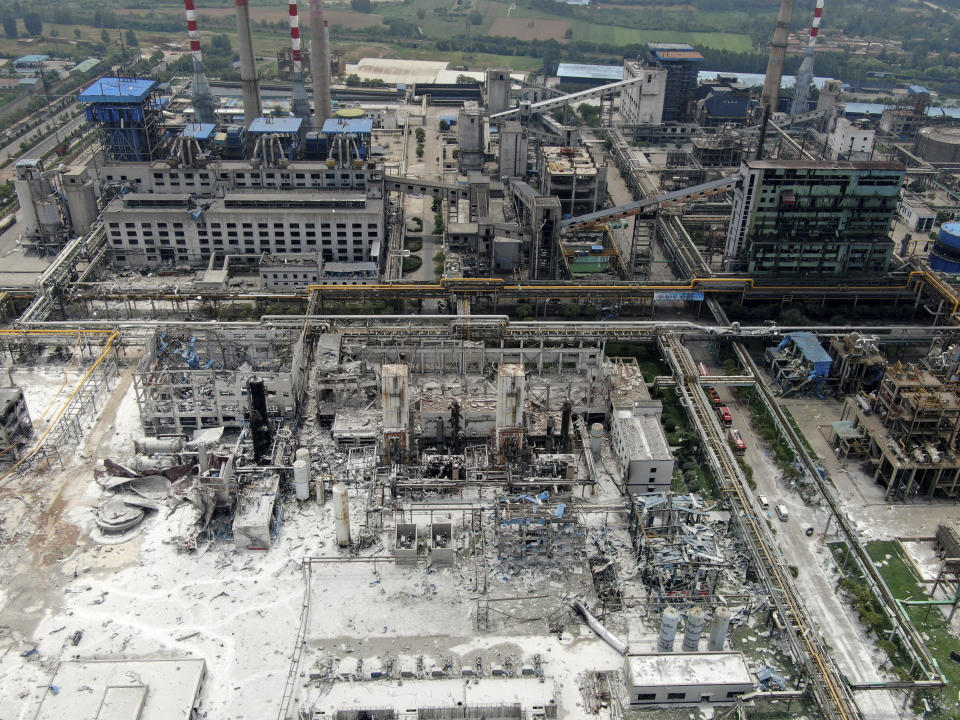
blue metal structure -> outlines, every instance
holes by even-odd
[[[815,393],[818,397],[822,397],[822,388],[829,376],[833,361],[830,355],[822,346],[814,333],[808,332],[789,333],[777,346],[768,348],[766,352],[766,359],[771,371],[772,377],[784,396],[802,391]]]
[[[111,160],[123,162],[151,161],[160,157],[160,108],[156,98],[157,80],[109,77],[96,80],[77,97],[85,107],[86,120],[98,126],[104,151]]]

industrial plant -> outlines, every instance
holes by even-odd
[[[656,41],[610,66],[568,63],[536,73],[451,67],[448,62],[374,58],[343,64],[321,0],[286,7],[290,36],[267,83],[247,0],[235,0],[239,83],[206,76],[200,8],[185,0],[190,75],[167,82],[111,70],[89,82],[72,99],[90,135],[69,160],[24,154],[9,167],[20,209],[0,238],[11,245],[1,293],[0,560],[8,580],[0,591],[0,716],[45,718],[266,717],[294,720],[633,718],[664,712],[717,717],[948,718],[960,710],[954,692],[960,575],[960,307],[955,126],[932,113],[931,91],[912,84],[876,116],[845,100],[841,81],[814,75],[824,0],[817,1],[796,78],[783,77],[794,1],[783,0],[763,79],[713,72],[696,46]],[[42,268],[25,281],[12,266],[27,259]]]

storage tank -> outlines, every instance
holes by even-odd
[[[335,117],[346,119],[357,119],[365,117],[366,114],[364,110],[360,108],[340,108],[335,113]]]
[[[602,439],[604,430],[602,423],[593,423],[590,428],[590,449],[594,459],[599,459],[601,454]]]
[[[732,616],[731,611],[725,607],[720,607],[715,610],[708,643],[708,651],[722,651],[724,646]]]
[[[706,622],[706,614],[702,609],[695,607],[687,613],[686,624],[682,649],[685,652],[697,652],[700,638],[703,632]]]
[[[310,495],[309,485],[310,477],[310,467],[309,463],[300,459],[296,459],[293,464],[294,484],[296,498],[301,501],[308,500]]]
[[[960,162],[960,128],[950,127],[925,127],[918,131],[914,145],[914,152],[928,162],[935,164],[940,163],[955,163]]]
[[[349,546],[351,542],[349,518],[349,499],[347,486],[341,482],[335,484],[333,488],[333,505],[335,526],[337,543],[341,547]]]
[[[135,453],[140,454],[179,453],[183,450],[184,442],[182,438],[145,438],[143,439],[134,441],[135,449]]]
[[[91,226],[97,219],[97,204],[94,185],[87,174],[86,168],[80,167],[69,167],[64,170],[61,176],[62,187],[67,201],[73,233],[77,236],[85,236],[89,231]]]
[[[960,222],[945,223],[941,228],[938,237],[930,254],[929,261],[930,266],[933,270],[950,273],[960,273]]]
[[[675,607],[668,607],[664,610],[659,637],[659,651],[666,653],[673,652],[675,639],[680,618],[680,613]]]

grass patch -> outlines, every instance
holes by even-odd
[[[947,687],[938,691],[924,691],[917,694],[916,710],[922,713],[926,709],[919,700],[924,699],[931,705],[931,711],[924,716],[936,720],[956,720],[960,715],[960,702],[955,689],[960,683],[960,666],[949,658],[950,651],[958,648],[958,638],[952,631],[939,609],[933,606],[906,606],[906,613],[924,641],[928,650],[945,676],[948,683]],[[921,600],[930,598],[904,554],[902,546],[896,541],[874,541],[865,544],[865,548],[895,598]],[[840,587],[852,601],[865,625],[875,631],[890,627],[885,617],[880,621],[870,613],[879,607],[879,601],[874,598],[852,558],[847,560],[848,547],[844,542],[829,543],[830,549],[844,577],[840,582]],[[877,645],[887,653],[894,665],[894,671],[903,678],[910,677],[907,656],[896,643],[887,641],[885,634],[878,633]]]
[[[775,461],[782,472],[785,480],[793,480],[799,478],[801,474],[800,470],[793,465],[796,459],[796,454],[786,439],[780,435],[774,420],[759,394],[755,390],[751,389],[745,391],[739,388],[735,388],[734,393],[739,400],[747,404],[751,415],[751,421],[755,430],[767,443],[772,449]]]
[[[404,244],[404,248],[412,252],[417,252],[422,250],[423,244],[422,236],[408,236],[405,237]]]
[[[422,258],[416,255],[412,255],[403,258],[402,265],[402,272],[407,273],[412,272],[420,268],[423,263]]]
[[[809,454],[813,457],[817,457],[816,453],[812,447],[795,419],[789,409],[785,408],[781,404],[781,408],[788,420],[791,427],[798,436]]]

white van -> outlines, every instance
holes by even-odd
[[[776,513],[778,517],[781,521],[786,522],[789,516],[786,506],[782,504],[778,504],[776,507]]]
[[[761,507],[766,511],[769,507],[769,503],[768,498],[764,495],[759,495],[758,498]]]

